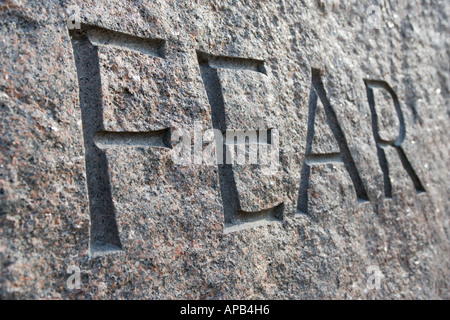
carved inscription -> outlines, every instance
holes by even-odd
[[[414,184],[417,193],[425,192],[425,189],[407,157],[401,145],[405,141],[406,129],[405,122],[402,110],[397,96],[391,87],[386,82],[377,80],[366,80],[365,81],[370,108],[372,116],[372,127],[375,140],[376,139],[378,156],[380,165],[383,172],[385,197],[392,198],[392,186],[389,173],[389,167],[385,151],[385,148],[393,147],[396,150],[403,166]],[[399,132],[397,137],[389,140],[385,139],[380,135],[379,116],[377,113],[376,107],[375,92],[377,90],[385,90],[392,98],[396,113],[397,113],[399,124]]]
[[[297,214],[308,214],[308,187],[311,171],[311,166],[331,162],[342,162],[350,176],[359,202],[365,202],[369,200],[366,190],[349,149],[347,141],[343,131],[339,124],[335,111],[329,102],[320,76],[320,70],[312,69],[312,83],[310,93],[309,109],[308,126],[305,157],[301,173],[301,178],[297,208]],[[336,140],[340,150],[338,153],[318,154],[313,154],[314,123],[317,106],[319,102],[323,105],[326,117],[326,121],[332,132]]]
[[[90,231],[90,249],[93,256],[122,250],[111,192],[111,184],[108,172],[108,163],[105,150],[111,148],[116,148],[125,146],[170,148],[170,129],[166,128],[157,131],[141,132],[109,132],[104,130],[102,83],[98,50],[99,46],[106,46],[140,52],[159,59],[163,58],[162,47],[164,42],[160,40],[145,39],[92,26],[82,25],[80,30],[71,30],[70,32],[78,75],[80,104],[82,116],[86,164],[86,171],[89,198],[91,226]]]
[[[91,224],[90,235],[90,248],[94,256],[122,250],[112,197],[106,150],[124,147],[150,147],[171,149],[171,132],[170,128],[141,132],[121,132],[105,130],[103,110],[104,102],[99,55],[99,46],[137,52],[156,59],[164,59],[164,40],[156,39],[146,39],[93,26],[81,25],[79,30],[70,30],[78,77],[80,104],[82,119],[86,158],[86,171],[89,199]],[[263,60],[211,55],[203,52],[196,52],[201,75],[211,109],[213,130],[216,137],[216,151],[221,195],[224,211],[225,233],[271,222],[283,221],[285,206],[283,202],[264,210],[254,211],[242,209],[234,171],[235,164],[245,164],[245,152],[234,157],[234,150],[246,149],[251,163],[259,162],[269,146],[278,145],[278,132],[269,128],[254,131],[227,128],[225,101],[218,69],[234,70],[234,72],[255,72],[267,76],[267,71]],[[297,214],[308,214],[308,191],[312,167],[328,163],[342,163],[351,179],[358,202],[368,202],[369,198],[356,164],[353,158],[344,132],[338,120],[336,112],[329,101],[318,69],[312,69],[312,81],[310,91],[306,150],[302,166],[297,206]],[[364,80],[366,87],[372,120],[373,135],[377,144],[377,152],[384,179],[384,192],[386,197],[392,197],[392,188],[385,148],[394,148],[398,155],[418,194],[426,190],[413,168],[402,146],[406,133],[405,121],[397,95],[386,82],[377,80]],[[392,99],[400,131],[396,137],[394,127],[380,128],[380,123],[390,123],[382,118],[376,108],[378,90]],[[315,122],[317,118],[328,126],[333,137],[333,142],[318,149],[316,145],[321,138],[315,137]],[[202,144],[195,146],[196,155],[202,153]],[[194,157],[196,163],[203,163]],[[321,117],[316,116],[321,109]]]
[[[263,61],[250,59],[212,56],[198,51],[197,55],[201,73],[211,108],[213,128],[219,130],[224,134],[228,130],[225,117],[225,102],[222,93],[222,89],[219,77],[217,72],[217,68],[224,68],[233,69],[239,71],[251,71],[266,74],[266,72]],[[218,167],[221,193],[224,210],[225,227],[232,231],[234,226],[239,225],[251,225],[257,222],[266,221],[279,221],[283,219],[283,213],[284,207],[283,203],[269,209],[256,212],[245,212],[241,207],[237,188],[233,170],[232,159],[226,159],[225,163],[219,163]],[[259,133],[258,142],[264,144],[270,144],[271,139],[268,140],[267,131],[263,130],[264,134]],[[234,144],[228,138],[223,146],[217,146],[217,148],[223,148],[225,155],[227,145]],[[249,144],[257,138],[255,136],[252,140],[249,136]],[[235,144],[243,143],[238,141]]]

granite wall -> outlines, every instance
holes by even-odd
[[[42,1],[0,0],[0,298],[87,299],[449,299],[449,83],[449,1],[337,1],[333,0],[223,1]]]

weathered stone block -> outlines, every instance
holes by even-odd
[[[449,299],[449,289],[449,100],[449,45],[448,4],[444,1],[425,2],[247,1],[76,1],[70,2],[9,0],[0,2],[0,298],[165,299]]]

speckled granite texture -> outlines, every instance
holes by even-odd
[[[449,138],[449,1],[336,1],[332,0],[222,1],[42,1],[0,0],[0,298],[82,299],[449,299],[449,211],[450,179]],[[193,132],[195,123],[205,129],[276,130],[279,134],[279,169],[266,175],[259,165],[177,164],[172,155],[178,144],[173,134],[182,130]],[[71,289],[68,283],[71,265],[80,270],[80,287]],[[370,287],[371,267],[380,269],[380,288]],[[254,222],[247,224],[239,222],[244,215]],[[80,23],[67,24],[68,17]]]

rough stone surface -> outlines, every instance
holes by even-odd
[[[449,1],[336,1],[332,0],[224,1],[42,1],[0,0],[0,298],[83,299],[394,299],[449,299],[449,214],[450,210],[449,157]],[[173,134],[182,130],[193,132],[196,123],[207,129],[270,129],[279,131],[279,170],[267,176],[260,165],[219,166],[175,163],[171,154],[178,148]],[[224,112],[223,120],[205,86],[212,79],[201,72],[217,73]],[[81,288],[70,289],[67,283],[70,265],[81,269]],[[82,30],[69,30],[66,19],[77,8]],[[226,215],[255,215],[258,221],[241,225]],[[369,286],[373,265],[382,273],[379,289]],[[201,55],[210,55],[209,68],[201,65]],[[359,174],[361,183],[357,189],[350,171]],[[343,148],[349,151],[355,170],[346,161]],[[392,196],[386,197],[386,167]],[[404,119],[402,126],[395,105],[397,101]],[[234,181],[238,196],[232,196],[230,181]],[[169,146],[164,137],[169,131],[173,137]],[[277,216],[258,220],[268,212]],[[381,139],[377,150],[376,126]],[[370,89],[376,102],[371,108]],[[313,118],[314,95],[318,99]],[[302,185],[302,173],[310,172]],[[404,159],[408,160],[411,168],[406,171]],[[374,79],[382,87],[369,85]],[[373,108],[379,117],[373,122]],[[385,89],[390,86],[396,98]]]

